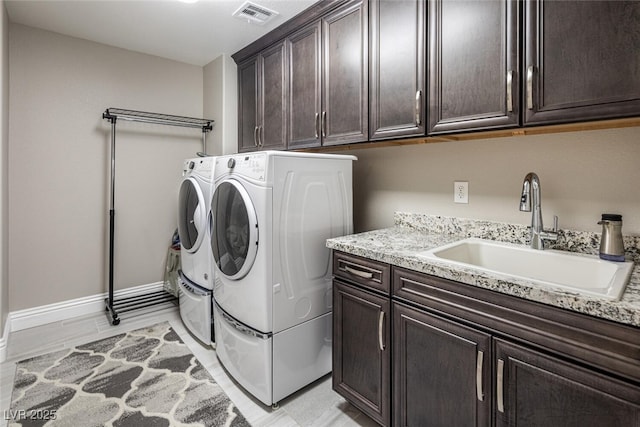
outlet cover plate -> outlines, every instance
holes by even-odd
[[[454,202],[459,203],[468,204],[468,182],[464,181],[454,181]]]

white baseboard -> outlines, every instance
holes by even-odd
[[[9,313],[7,324],[10,324],[10,331],[13,332],[54,322],[66,320],[80,316],[105,312],[105,300],[109,294],[103,293],[97,295],[89,296],[47,305],[21,310]],[[143,294],[147,292],[157,291],[163,289],[163,281],[150,284],[143,285],[116,291],[114,293],[114,298],[134,296],[138,294]]]
[[[2,362],[6,360],[7,355],[8,341],[10,330],[10,320],[9,316],[8,316],[4,326],[2,337],[0,337],[0,362]]]

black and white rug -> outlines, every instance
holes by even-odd
[[[79,346],[20,361],[17,366],[10,410],[5,415],[9,426],[68,426],[72,427],[97,426],[131,427],[160,426],[250,426],[247,421],[167,322],[164,322]]]

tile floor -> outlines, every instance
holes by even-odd
[[[171,325],[253,426],[257,427],[266,426],[284,427],[303,426],[317,427],[330,426],[358,426],[373,427],[378,425],[331,390],[331,378],[329,374],[280,402],[280,407],[274,410],[264,405],[247,394],[227,373],[219,362],[213,350],[202,345],[193,338],[185,328],[179,316],[178,308],[170,304],[163,307],[159,306],[147,311],[139,310],[121,315],[121,324],[112,327],[106,314],[98,314],[80,317],[11,333],[8,340],[7,360],[0,364],[0,427],[5,427],[8,422],[6,418],[11,400],[11,395],[16,363],[26,358],[104,338],[126,331],[168,320]]]

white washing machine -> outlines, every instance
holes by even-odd
[[[271,405],[331,371],[331,308],[332,275],[330,250],[326,248],[326,239],[352,233],[352,163],[355,156],[265,151],[217,157],[214,169],[214,191],[211,204],[213,223],[211,245],[215,275],[214,290],[214,317],[216,332],[216,350],[218,357],[227,370],[243,387],[266,405]]]
[[[198,157],[184,161],[182,182],[179,190],[178,211],[178,229],[181,247],[181,268],[179,272],[179,295],[180,315],[186,327],[201,341],[209,346],[214,340],[212,316],[212,297],[213,281],[211,263],[210,231],[211,225],[210,205],[213,173],[213,169],[215,161],[215,157]]]

